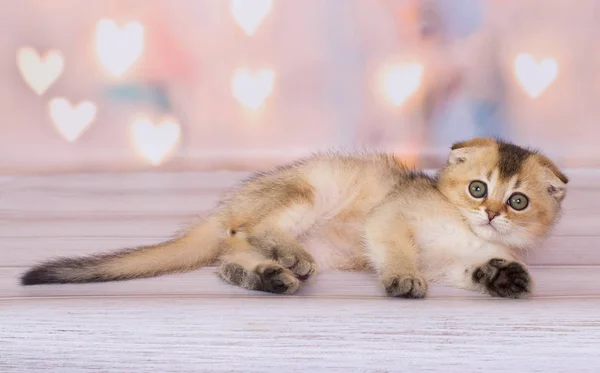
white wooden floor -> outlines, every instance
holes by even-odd
[[[599,372],[600,366],[600,172],[570,170],[571,188],[565,204],[565,217],[546,247],[528,258],[537,284],[534,300],[497,300],[461,291],[434,287],[425,301],[388,299],[370,274],[323,273],[297,296],[273,296],[246,291],[220,283],[211,267],[187,274],[119,283],[22,288],[18,284],[18,275],[28,266],[53,256],[83,254],[155,242],[167,238],[213,204],[220,193],[245,175],[237,173],[164,173],[68,175],[0,178],[0,372],[247,372],[267,370],[317,372],[321,371],[368,372],[409,371],[431,371],[458,372],[476,370],[524,372],[579,371]]]

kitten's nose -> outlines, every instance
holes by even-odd
[[[499,215],[499,212],[494,211],[490,210],[486,210],[487,215],[490,222],[497,216]]]

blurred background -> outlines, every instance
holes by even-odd
[[[600,0],[357,0],[0,0],[0,174],[153,170],[243,170],[269,167],[322,149],[372,149],[392,151],[419,167],[440,167],[452,142],[475,136],[497,136],[544,150],[563,167],[596,167],[600,165],[600,125]]]

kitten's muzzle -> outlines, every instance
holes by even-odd
[[[488,217],[489,222],[490,222],[496,217],[500,214],[499,212],[491,210],[486,210],[486,213]]]

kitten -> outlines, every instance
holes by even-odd
[[[389,296],[422,299],[426,294],[429,282],[482,292],[495,296],[517,298],[528,296],[532,289],[532,280],[525,265],[519,260],[523,251],[537,247],[558,221],[568,179],[549,159],[537,152],[491,138],[476,138],[453,145],[447,163],[435,178],[407,168],[393,156],[386,154],[356,155],[322,154],[251,177],[236,190],[224,198],[206,218],[179,237],[160,244],[86,257],[55,259],[33,268],[22,276],[22,285],[117,281],[192,270],[219,260],[219,276],[227,282],[247,289],[278,293],[292,294],[314,273],[317,267],[356,270],[370,269],[376,273]]]

